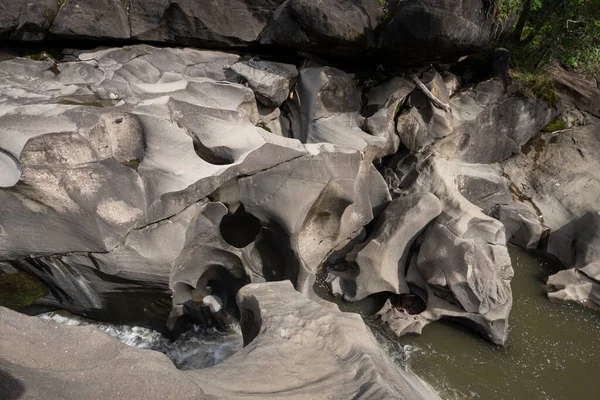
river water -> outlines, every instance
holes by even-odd
[[[512,284],[514,301],[510,319],[509,338],[504,348],[493,345],[460,326],[451,323],[439,322],[427,326],[420,337],[406,337],[401,340],[401,356],[397,358],[410,370],[420,376],[438,390],[444,399],[527,399],[600,399],[600,382],[598,373],[600,369],[600,313],[577,304],[554,303],[548,300],[544,288],[546,277],[560,269],[560,264],[549,257],[531,254],[512,245],[509,249],[515,274]]]
[[[491,400],[524,399],[528,400],[547,399],[600,399],[600,384],[597,375],[600,365],[600,313],[576,304],[552,303],[546,297],[544,286],[547,276],[560,269],[560,264],[547,256],[533,255],[512,245],[509,250],[516,275],[512,283],[514,301],[510,321],[509,340],[504,348],[493,345],[461,326],[453,323],[437,322],[426,327],[421,336],[404,337],[397,343],[391,342],[375,329],[376,336],[398,364],[420,376],[437,390],[443,399],[482,399]],[[242,348],[242,338],[238,325],[226,333],[195,327],[173,342],[154,331],[144,328],[92,322],[63,312],[43,314],[42,318],[73,325],[93,325],[129,345],[164,352],[180,369],[195,369],[209,367],[222,361]],[[375,313],[385,300],[382,296],[373,296],[359,303],[341,305],[342,310],[367,315]],[[318,292],[328,300],[333,301],[334,297],[317,287]]]

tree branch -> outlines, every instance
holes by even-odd
[[[433,105],[447,112],[452,111],[449,105],[444,103],[434,96],[431,92],[421,81],[415,74],[410,74],[413,81],[426,97],[431,101]]]

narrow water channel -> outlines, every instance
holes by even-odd
[[[423,330],[422,336],[402,338],[400,347],[402,354],[398,357],[408,369],[419,375],[439,391],[443,399],[520,399],[530,400],[541,399],[600,399],[600,382],[598,374],[600,366],[600,313],[577,304],[554,303],[549,301],[544,290],[544,284],[548,275],[561,268],[554,259],[540,255],[534,255],[511,245],[510,252],[515,274],[512,284],[514,300],[510,320],[509,340],[504,348],[492,345],[458,325],[442,322],[431,324]]]
[[[193,326],[176,340],[172,341],[154,330],[136,326],[118,325],[88,320],[63,311],[41,314],[40,318],[67,325],[86,326],[92,326],[114,337],[129,346],[137,348],[154,350],[164,353],[178,369],[188,370],[206,368],[217,364],[239,351],[243,346],[243,341],[239,325],[231,326],[227,332],[221,332],[212,328],[201,328],[197,326]]]

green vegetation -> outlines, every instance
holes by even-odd
[[[579,69],[588,72],[598,72],[600,64],[600,0],[495,0],[493,10],[499,22],[504,22],[513,17],[517,20],[512,30],[506,34],[502,44],[512,51],[514,64],[522,70],[535,71],[551,61],[556,60],[566,67]]]
[[[48,293],[46,286],[39,280],[23,272],[18,272],[13,274],[0,275],[0,306],[18,310],[30,305],[38,298],[43,296]]]
[[[541,99],[547,102],[550,106],[554,106],[558,104],[559,100],[558,93],[557,95],[553,79],[545,72],[541,71],[513,70],[511,73],[511,78],[521,80],[525,83],[525,94],[531,97]]]
[[[31,54],[24,57],[25,58],[26,58],[38,61],[46,59],[49,59],[55,62],[56,62],[55,58],[47,52],[45,51],[41,51],[43,52]]]
[[[548,133],[563,130],[567,128],[566,123],[562,117],[560,117],[556,119],[547,124],[543,129],[542,127],[542,132],[544,132]]]

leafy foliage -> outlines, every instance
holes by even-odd
[[[517,20],[514,29],[510,34],[512,41],[508,44],[515,56],[515,61],[520,67],[531,70],[542,66],[551,60],[558,60],[566,67],[583,69],[589,72],[597,72],[600,64],[600,0],[496,0],[496,15],[501,22],[513,15]]]

